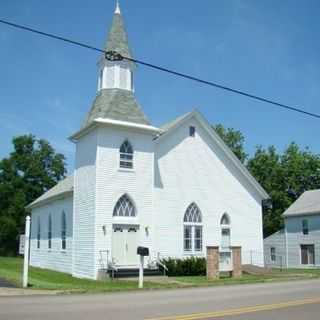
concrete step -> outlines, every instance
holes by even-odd
[[[137,268],[122,268],[115,271],[114,272],[114,278],[135,278],[139,276],[139,269]],[[163,273],[158,269],[144,269],[144,276],[148,277],[153,276],[163,276]],[[112,270],[108,270],[108,273],[111,278],[112,275]]]
[[[255,275],[263,275],[270,274],[272,273],[272,269],[264,267],[261,267],[253,265],[248,264],[246,265],[242,265],[242,268],[243,272],[248,274]]]

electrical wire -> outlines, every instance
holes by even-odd
[[[292,106],[275,101],[271,99],[259,96],[240,90],[229,87],[213,82],[204,80],[191,75],[186,74],[160,66],[145,62],[140,60],[127,57],[123,56],[117,52],[111,51],[108,52],[99,48],[83,43],[42,31],[22,25],[11,22],[6,20],[0,19],[0,23],[22,30],[30,32],[50,38],[51,38],[68,43],[81,47],[99,52],[104,53],[107,59],[113,61],[127,60],[147,67],[173,75],[197,82],[203,84],[236,94],[240,95],[262,102],[277,106],[284,109],[320,119],[320,114],[309,112],[299,107]]]

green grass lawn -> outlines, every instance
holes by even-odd
[[[30,267],[29,278],[30,287],[33,289],[56,290],[66,292],[99,292],[120,291],[137,290],[137,281],[111,280],[97,281],[73,278],[72,276],[67,274],[38,268]],[[270,274],[266,275],[250,275],[244,274],[241,278],[235,279],[222,275],[219,280],[208,281],[205,276],[173,277],[161,282],[145,281],[145,289],[152,289],[211,286],[234,284],[242,284],[281,281],[288,281],[315,278],[320,278],[320,269],[291,269],[283,271],[275,270]],[[0,257],[0,278],[4,278],[19,286],[21,285],[21,280],[23,260],[20,258],[10,258]]]

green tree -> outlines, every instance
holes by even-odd
[[[9,157],[0,161],[0,255],[15,255],[17,252],[18,234],[23,232],[26,213],[25,207],[54,185],[65,176],[66,172],[65,165],[65,157],[61,154],[57,153],[47,141],[42,139],[37,139],[32,135],[23,135],[13,139],[13,144],[14,150]]]
[[[307,149],[302,151],[295,143],[291,143],[282,155],[277,153],[277,150],[272,146],[267,149],[263,149],[262,147],[258,147],[253,157],[248,162],[247,167],[252,174],[269,194],[272,200],[272,208],[265,210],[263,219],[264,223],[264,235],[268,236],[283,227],[283,219],[282,214],[304,191],[313,189],[320,188],[320,156],[312,153]]]
[[[242,163],[246,163],[245,162],[248,156],[245,152],[244,149],[244,145],[245,139],[242,133],[239,131],[232,128],[226,128],[221,125],[222,124],[212,125],[213,128],[218,134],[222,139],[229,147]]]

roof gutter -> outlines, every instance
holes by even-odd
[[[108,118],[97,118],[88,126],[82,129],[71,136],[69,138],[72,142],[76,142],[80,138],[95,128],[99,126],[114,126],[126,128],[130,128],[135,129],[140,131],[144,131],[156,134],[160,134],[164,131],[163,130],[159,128],[153,126],[135,123],[131,122],[116,120]]]

